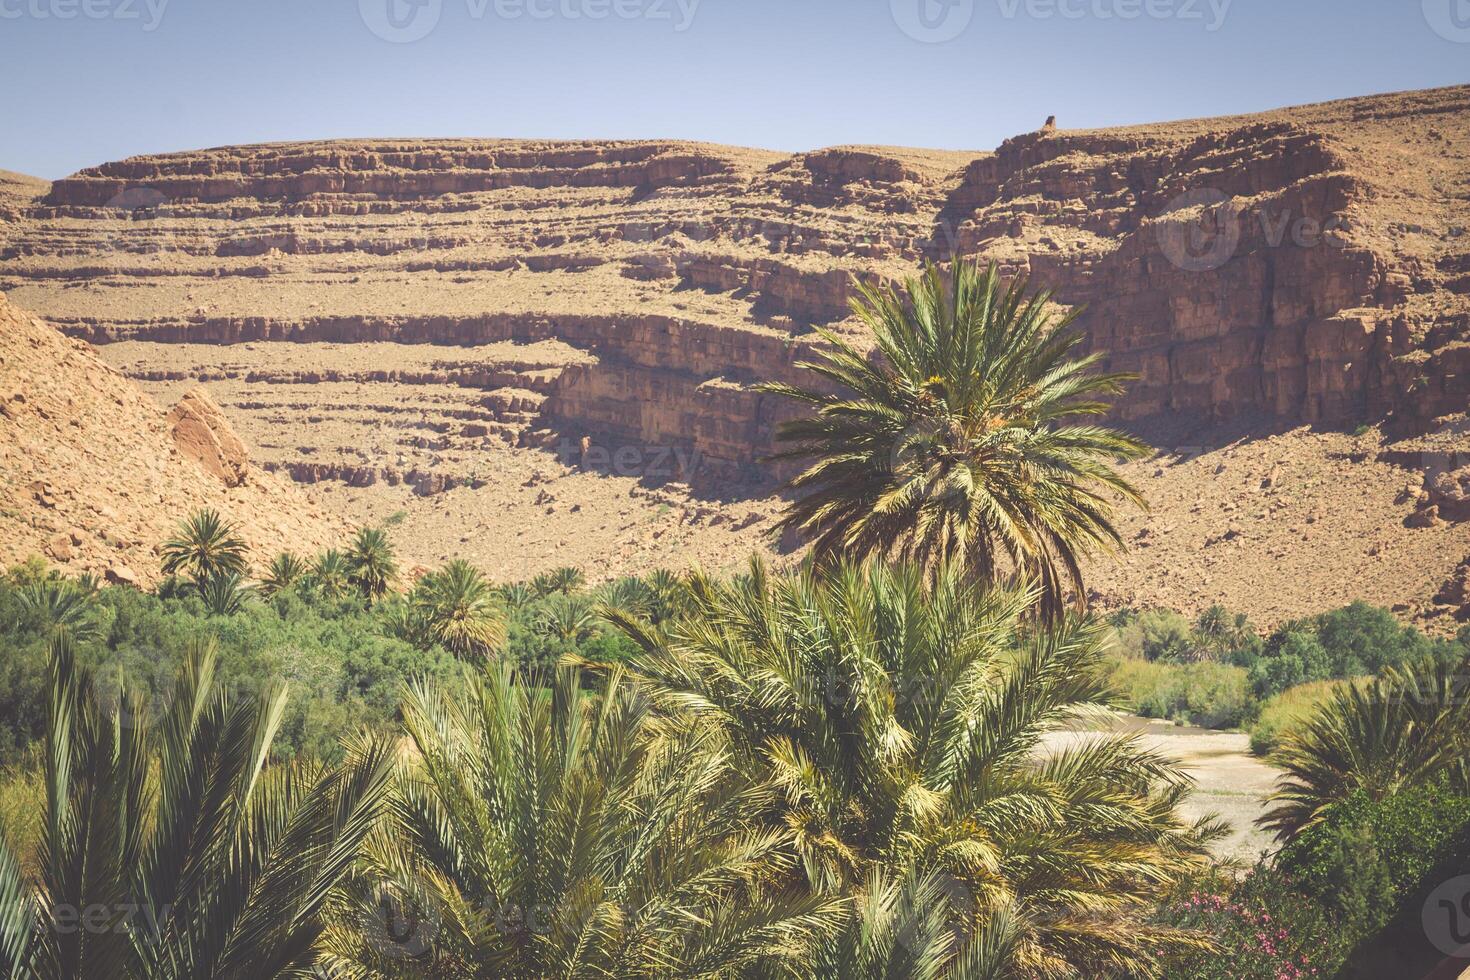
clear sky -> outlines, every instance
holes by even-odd
[[[1243,112],[1370,93],[1470,82],[1470,0],[0,0],[0,167],[52,178],[127,155],[247,142],[352,136],[675,137],[793,150],[856,142],[985,150],[1055,114],[1062,128],[1101,126]]]

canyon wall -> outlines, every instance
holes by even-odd
[[[401,434],[389,460],[365,458],[346,428],[336,445],[284,446],[269,464],[305,479],[363,480],[367,469],[432,490],[475,479],[445,454],[469,458],[485,438],[526,446],[595,435],[612,443],[686,447],[722,479],[757,482],[785,408],[753,389],[759,380],[798,380],[822,328],[862,341],[849,307],[855,278],[901,280],[926,260],[982,259],[1052,290],[1058,304],[1086,307],[1079,324],[1111,367],[1139,375],[1116,409],[1123,420],[1272,418],[1344,426],[1387,418],[1420,423],[1466,407],[1470,266],[1463,165],[1470,126],[1470,90],[1459,88],[1337,103],[1255,116],[1103,131],[1028,133],[988,153],[846,147],[795,155],[675,142],[367,141],[239,147],[128,159],[66,177],[11,212],[0,257],[0,285],[66,331],[97,343],[273,345],[393,344],[450,348],[510,344],[500,362],[421,376],[349,371],[365,402],[419,398],[403,388],[442,384],[475,391],[473,406],[416,408],[418,432]],[[323,393],[290,403],[241,398],[260,426],[288,422]],[[255,377],[275,387],[332,377],[330,358]],[[529,369],[513,348],[553,341],[577,355]],[[150,357],[134,351],[129,369],[147,374]],[[233,376],[252,384],[248,355]]]

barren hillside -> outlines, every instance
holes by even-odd
[[[111,581],[147,584],[159,579],[158,546],[190,510],[211,506],[238,523],[259,564],[283,548],[305,553],[340,542],[346,536],[346,522],[308,500],[308,491],[252,466],[225,418],[202,389],[188,394],[171,412],[163,410],[133,382],[100,360],[87,343],[65,337],[40,320],[14,307],[0,294],[0,485],[6,489],[0,515],[0,563],[7,566],[36,553],[72,572],[90,571]]]
[[[751,389],[762,378],[792,379],[817,325],[846,332],[852,276],[904,277],[927,258],[983,256],[1054,289],[1060,303],[1088,305],[1082,322],[1096,348],[1141,378],[1117,412],[1169,450],[1136,471],[1155,507],[1128,526],[1136,545],[1122,565],[1101,564],[1093,579],[1103,597],[1198,606],[1220,598],[1267,621],[1361,596],[1431,618],[1458,607],[1431,601],[1470,547],[1455,482],[1470,369],[1470,87],[1356,99],[1244,117],[1018,136],[990,153],[845,146],[792,156],[696,143],[370,140],[235,147],[130,159],[84,171],[32,196],[4,191],[0,286],[68,332],[102,344],[102,355],[166,401],[203,380],[267,466],[319,485],[336,508],[358,519],[405,513],[399,539],[421,562],[464,553],[504,577],[571,562],[597,575],[693,561],[722,568],[763,544],[779,481],[759,462],[785,409]]]

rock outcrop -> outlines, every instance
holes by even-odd
[[[0,481],[6,503],[0,510],[0,565],[6,566],[35,554],[71,572],[89,571],[118,584],[147,585],[159,579],[157,547],[189,512],[200,507],[214,507],[236,523],[261,565],[282,548],[305,552],[340,542],[346,535],[347,523],[311,502],[302,488],[249,468],[243,445],[207,396],[194,392],[172,413],[165,413],[133,382],[101,361],[87,343],[65,337],[44,322],[15,308],[0,293]]]
[[[175,406],[167,418],[174,444],[185,457],[193,460],[227,487],[238,487],[245,483],[249,467],[248,452],[224,415],[202,386],[191,389]]]

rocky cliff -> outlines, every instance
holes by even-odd
[[[93,168],[47,186],[11,183],[0,227],[0,285],[67,332],[103,345],[104,356],[170,399],[189,381],[205,380],[268,465],[301,479],[410,490],[419,497],[498,486],[523,463],[505,454],[533,449],[548,455],[545,473],[597,470],[648,486],[672,479],[695,487],[674,509],[693,522],[703,502],[768,499],[775,476],[759,463],[786,408],[752,390],[761,378],[793,379],[819,328],[854,333],[847,306],[854,277],[901,279],[927,259],[982,258],[1052,289],[1059,304],[1082,305],[1090,345],[1139,377],[1117,414],[1147,431],[1168,423],[1173,441],[1210,445],[1221,426],[1282,431],[1303,423],[1346,430],[1382,423],[1394,439],[1440,430],[1470,392],[1470,87],[1341,101],[1251,116],[1094,131],[1047,131],[1017,136],[990,153],[845,146],[796,155],[678,142],[383,140],[236,147],[136,158]]]

